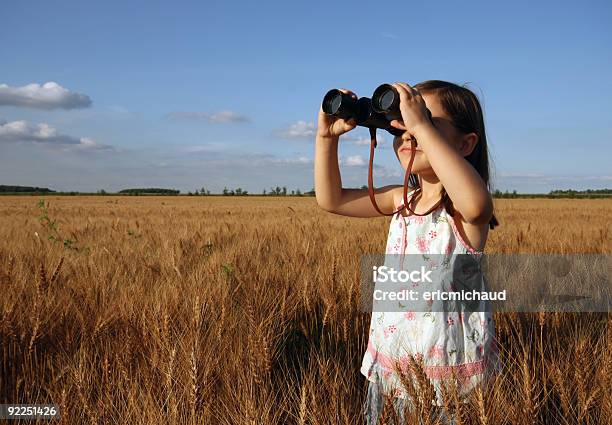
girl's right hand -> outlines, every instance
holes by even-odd
[[[328,138],[336,138],[345,133],[353,129],[358,125],[354,118],[347,120],[324,113],[321,105],[319,113],[317,132],[317,137]],[[350,95],[357,101],[357,95],[351,91],[346,89],[338,89],[343,92]]]

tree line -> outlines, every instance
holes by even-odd
[[[169,195],[178,195],[182,192],[176,189],[160,188],[130,188],[121,190],[115,193],[101,189],[94,193],[73,191],[66,192],[53,190],[43,187],[20,186],[14,185],[0,185],[0,194],[38,194],[43,195],[47,194],[60,195]],[[545,194],[519,193],[515,190],[509,191],[496,190],[491,194],[495,198],[608,198],[612,196],[612,189],[595,189],[579,190],[567,189],[563,190],[557,189]],[[315,196],[315,191],[313,187],[310,191],[303,191],[299,188],[290,190],[285,186],[276,186],[269,189],[263,189],[261,193],[252,193],[239,187],[231,189],[226,187],[219,193],[214,193],[204,187],[186,193],[186,195],[193,196],[303,196]],[[367,189],[367,185],[362,185],[359,189]]]
[[[551,199],[560,198],[608,198],[612,196],[612,189],[596,189],[578,190],[569,189],[565,190],[553,190],[546,194],[518,193],[515,189],[511,192],[507,191],[503,192],[499,190],[495,190],[492,194],[493,198],[547,198]]]
[[[299,188],[290,190],[285,186],[277,186],[269,189],[263,189],[261,193],[257,194],[251,194],[249,195],[266,196],[314,196],[315,194],[314,187],[309,191],[302,192]],[[234,189],[230,189],[225,186],[220,195],[225,196],[246,196],[250,193],[240,187]],[[211,192],[205,188],[186,193],[189,195],[198,196],[213,196],[218,195]]]

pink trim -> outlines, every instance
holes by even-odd
[[[454,373],[461,380],[465,380],[474,375],[482,374],[486,368],[486,358],[475,362],[453,365],[425,365],[423,368],[426,375],[431,379],[442,379],[452,377]],[[395,361],[390,357],[377,350],[370,340],[368,343],[368,351],[375,360],[375,362],[380,364],[384,369],[391,370],[395,369]],[[408,363],[409,354],[398,359],[402,368],[406,368]]]
[[[448,216],[448,220],[451,225],[451,226],[456,237],[459,241],[470,253],[478,255],[484,254],[482,250],[477,250],[472,247],[468,244],[466,242],[461,235],[454,221],[454,217],[447,215]]]
[[[424,218],[429,216],[430,215],[434,212],[442,208],[444,204],[440,204],[439,206],[428,214],[424,216],[415,215],[411,214],[412,215],[405,216],[399,212],[397,213],[405,219],[411,220],[420,219],[424,219]],[[396,209],[405,205],[402,203],[398,205],[397,204]]]

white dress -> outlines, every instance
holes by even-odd
[[[446,312],[447,303],[443,309],[411,311],[373,311],[370,326],[368,346],[363,358],[361,372],[369,381],[380,383],[387,393],[403,398],[408,396],[394,368],[398,360],[401,365],[406,365],[407,355],[423,360],[425,373],[430,379],[436,392],[436,405],[443,405],[441,381],[456,375],[460,396],[464,396],[486,377],[500,370],[494,324],[489,301],[479,301],[477,310],[465,310],[458,301],[450,301],[453,305]],[[428,254],[442,254],[432,257],[445,259],[445,267],[453,268],[453,262],[458,258],[468,258],[480,262],[483,253],[468,246],[459,233],[453,220],[442,205],[427,216],[404,216],[400,213],[395,214],[391,220],[385,254],[401,254],[394,257],[428,258]],[[431,285],[433,290],[449,291],[447,283],[434,281]],[[481,291],[486,291],[486,281],[482,278],[477,283]]]

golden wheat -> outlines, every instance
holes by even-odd
[[[362,290],[358,282],[361,253],[383,253],[389,218],[358,219],[328,214],[317,207],[314,198],[232,197],[47,197],[48,215],[57,222],[59,235],[74,241],[69,247],[48,238],[48,230],[39,220],[36,197],[3,197],[0,212],[0,288],[5,295],[0,300],[0,403],[55,403],[61,406],[62,423],[180,424],[185,423],[254,424],[361,424],[365,381],[359,370],[367,341],[370,316],[358,310]],[[446,408],[459,414],[461,423],[516,424],[530,420],[539,423],[608,423],[612,413],[611,381],[612,323],[609,313],[564,313],[536,314],[498,312],[494,315],[502,368],[498,377],[478,391],[472,404],[459,403],[455,387],[445,397]],[[487,253],[610,253],[609,226],[611,200],[496,200],[496,213],[501,225],[489,234]],[[432,395],[427,381],[417,365],[399,375],[425,413]],[[384,413],[393,420],[390,400]]]

